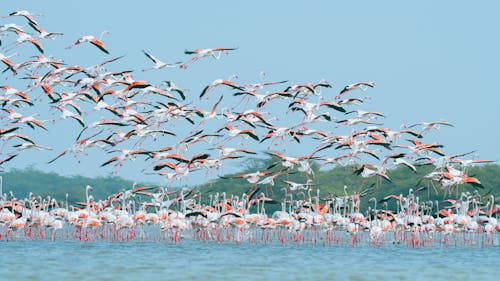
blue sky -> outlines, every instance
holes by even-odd
[[[453,124],[454,128],[444,127],[428,135],[427,141],[438,141],[445,146],[444,150],[450,154],[476,150],[478,159],[500,160],[499,138],[500,98],[497,87],[500,43],[497,30],[500,23],[497,13],[500,7],[497,1],[420,1],[413,3],[398,1],[265,1],[219,1],[215,2],[145,1],[142,6],[133,1],[81,1],[77,9],[62,4],[58,1],[11,1],[1,9],[3,15],[19,10],[28,10],[34,14],[43,13],[37,18],[40,25],[49,31],[59,31],[65,34],[53,41],[45,39],[46,54],[62,58],[69,64],[90,65],[114,56],[127,55],[112,65],[113,70],[134,70],[134,77],[157,83],[163,80],[173,80],[196,96],[204,86],[215,79],[238,75],[237,81],[244,83],[259,82],[259,72],[265,71],[267,80],[288,80],[292,84],[315,82],[325,78],[335,86],[323,96],[336,95],[345,85],[360,81],[375,81],[375,88],[368,93],[373,99],[364,105],[364,109],[380,111],[388,117],[383,120],[385,126],[396,129],[402,124],[411,124],[422,121],[445,120]],[[71,145],[74,135],[65,136],[75,125],[71,120],[57,125],[48,133],[38,132],[37,139],[40,143],[54,147],[55,151],[25,153],[7,166],[22,168],[31,163],[37,167],[65,174],[108,175],[111,169],[98,169],[99,164],[110,156],[91,153],[77,162],[71,157],[65,157],[50,165],[43,164],[55,154]],[[188,48],[239,47],[235,51],[217,61],[209,59],[198,62],[187,70],[172,69],[143,73],[139,69],[150,67],[150,61],[141,53],[143,49],[167,61],[183,61],[190,58],[182,52]],[[102,38],[112,55],[107,55],[90,46],[82,46],[69,50],[64,49],[83,35],[99,35],[103,30],[111,33]],[[126,164],[117,174],[135,180],[142,177],[136,164]],[[1,19],[2,24],[14,22],[22,26],[26,21],[22,18]],[[19,53],[36,53],[31,46],[18,46]],[[12,83],[20,90],[23,86],[10,77],[5,83]],[[277,116],[287,118],[283,112],[272,112]],[[293,148],[299,155],[303,147]],[[209,103],[199,105],[209,110]],[[200,182],[196,177],[191,182]]]

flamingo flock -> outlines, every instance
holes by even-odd
[[[259,242],[347,244],[354,245],[367,241],[371,244],[400,243],[412,246],[498,244],[498,206],[494,198],[482,195],[476,190],[457,193],[460,185],[482,188],[482,182],[468,173],[470,165],[495,162],[476,158],[474,151],[451,155],[446,154],[442,143],[426,140],[426,135],[442,126],[454,126],[445,120],[421,122],[394,130],[383,126],[384,113],[361,109],[371,97],[364,94],[376,85],[370,81],[351,83],[332,95],[333,84],[323,79],[316,83],[291,83],[287,80],[265,81],[263,72],[258,83],[239,83],[239,75],[206,83],[198,94],[171,81],[156,84],[143,78],[134,78],[133,69],[108,71],[114,61],[124,60],[124,56],[113,57],[89,66],[74,65],[55,55],[45,55],[50,49],[50,44],[68,33],[45,31],[33,14],[27,11],[15,11],[3,17],[9,20],[16,16],[30,26],[7,23],[0,26],[1,50],[0,59],[6,68],[1,75],[8,84],[0,85],[1,112],[0,117],[0,168],[16,161],[16,156],[35,150],[54,151],[53,147],[38,143],[36,133],[42,131],[50,132],[53,124],[63,122],[74,126],[75,140],[70,147],[53,153],[46,162],[50,164],[70,154],[76,159],[91,152],[106,155],[107,160],[95,166],[117,174],[123,165],[135,165],[145,174],[157,175],[165,180],[165,187],[131,187],[97,200],[92,195],[93,186],[85,186],[86,200],[74,204],[32,194],[23,199],[16,198],[13,192],[5,193],[0,189],[0,238],[6,240],[33,239],[72,239],[86,241],[106,240],[115,241],[146,240],[179,242],[187,238],[205,241]],[[245,179],[249,190],[241,195],[223,192],[208,194],[199,189],[174,188],[195,176],[210,180],[225,164],[261,154],[272,158],[273,164],[263,170],[218,177],[226,180]],[[384,189],[383,181],[391,181],[391,171],[401,165],[416,173],[420,166],[433,166],[433,170],[419,179],[419,185],[406,195],[389,195],[381,200],[368,198],[373,204],[365,213],[360,210],[360,201],[373,189]],[[338,165],[346,167],[360,177],[354,192],[344,191],[344,195],[322,194],[315,183],[314,166]],[[142,75],[155,71],[185,71],[206,56],[220,61],[222,55],[238,51],[236,47],[185,50],[184,54],[192,56],[184,62],[166,63],[144,50],[140,50],[154,65],[141,71]],[[456,193],[456,199],[444,202],[420,201],[417,192],[422,185],[432,186],[436,192]],[[90,43],[106,56],[113,53],[103,41],[104,30],[99,39],[90,35],[81,36],[64,50],[69,53],[82,43]],[[271,214],[265,208],[266,204],[281,204],[281,209]],[[288,176],[297,172],[302,182],[293,182]],[[387,208],[389,200],[395,200],[396,209]],[[365,184],[368,178],[375,178],[375,186]],[[281,189],[282,198],[275,198],[275,189]],[[309,152],[298,156],[295,147]],[[50,116],[41,116],[43,106]],[[23,87],[19,90],[12,87],[14,83]]]
[[[463,192],[457,200],[447,199],[440,208],[440,201],[420,201],[416,191],[412,190],[406,195],[389,195],[379,200],[373,197],[367,200],[373,203],[364,214],[360,210],[361,198],[367,195],[367,190],[336,196],[321,197],[319,188],[313,195],[312,182],[301,184],[289,182],[298,192],[287,193],[279,202],[256,190],[238,197],[234,195],[228,196],[225,192],[206,195],[194,189],[185,189],[170,191],[162,187],[151,188],[134,186],[130,189],[119,191],[102,200],[93,199],[91,186],[85,187],[86,201],[71,205],[66,201],[59,202],[54,198],[31,195],[23,200],[15,198],[12,192],[5,196],[0,213],[0,238],[7,241],[24,240],[47,240],[108,241],[148,241],[178,243],[186,239],[220,243],[275,243],[292,244],[319,243],[326,245],[355,245],[367,243],[374,246],[396,243],[412,247],[431,247],[436,245],[455,246],[491,246],[500,244],[500,225],[497,220],[498,207],[493,196],[488,196],[485,204],[478,192]],[[265,205],[281,203],[281,209],[267,215]],[[391,210],[386,207],[389,200],[396,201],[396,210]],[[384,207],[378,208],[376,203],[381,203]]]

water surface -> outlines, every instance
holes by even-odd
[[[6,241],[0,242],[2,254],[0,259],[2,280],[235,280],[428,280],[488,280],[494,280],[500,255],[500,247],[451,247],[437,246],[430,248],[411,248],[401,245],[386,245],[381,247],[336,245],[330,246],[315,244],[294,245],[270,244],[243,244],[188,241],[177,244],[161,242],[110,242],[102,241],[85,243],[80,241]]]

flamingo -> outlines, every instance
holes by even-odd
[[[360,89],[362,91],[366,91],[368,87],[374,87],[374,82],[368,81],[366,82],[359,82],[347,85],[341,91],[335,98],[335,99],[339,99],[344,95],[349,92],[356,89]]]
[[[176,147],[178,150],[186,152],[187,151],[189,146],[201,141],[205,142],[208,144],[212,143],[212,138],[216,138],[223,137],[223,135],[219,134],[202,134],[204,130],[200,130],[195,132],[182,139],[177,143]]]
[[[379,178],[383,178],[388,181],[392,182],[390,178],[385,172],[386,168],[382,166],[378,166],[374,164],[369,163],[365,163],[356,167],[355,171],[354,169],[354,174],[359,175],[361,175],[361,177],[366,178],[374,176],[378,176]]]
[[[291,191],[295,191],[301,189],[307,190],[312,186],[314,185],[312,180],[310,179],[308,179],[306,183],[297,183],[292,181],[284,180],[282,181],[287,184],[288,189]]]
[[[411,163],[404,159],[398,158],[399,159],[395,159],[393,163],[394,166],[403,165],[407,167],[413,171],[415,173],[417,173],[417,170],[415,166]]]
[[[411,128],[420,125],[422,128],[420,134],[426,133],[432,129],[439,129],[439,125],[444,125],[452,127],[454,127],[451,123],[444,121],[436,121],[434,122],[421,122],[408,126],[408,128]]]
[[[266,134],[264,136],[260,142],[262,143],[263,142],[268,139],[273,138],[271,145],[276,139],[280,139],[284,142],[287,135],[293,136],[292,137],[296,140],[294,141],[300,142],[297,132],[293,127],[284,127],[270,126],[268,125],[263,127],[267,128],[271,130]]]
[[[318,135],[325,138],[328,137],[328,133],[320,130],[311,129],[306,127],[303,125],[299,127],[299,128],[292,132],[293,135],[300,136],[300,137],[305,136]]]
[[[366,124],[383,125],[378,123],[377,123],[370,121],[372,120],[359,118],[355,117],[357,118],[352,118],[340,120],[336,121],[336,123],[341,123],[348,126],[351,126],[359,124]]]
[[[303,111],[305,115],[303,119],[299,125],[297,126],[303,126],[303,125],[321,121],[326,122],[326,121],[330,121],[332,120],[331,116],[329,112],[322,113],[317,115],[310,111],[307,112],[300,108],[296,110]]]
[[[29,25],[39,33],[38,38],[44,39],[49,38],[54,39],[54,36],[63,35],[63,33],[59,32],[48,32],[40,26],[37,24],[30,22],[29,21]]]
[[[200,49],[189,50],[185,50],[184,53],[190,55],[195,55],[195,57],[194,57],[188,61],[180,65],[181,70],[182,69],[186,69],[195,62],[204,57],[212,56],[214,59],[218,60],[223,52],[227,54],[230,51],[238,49],[239,48],[212,48],[204,49],[198,48]]]
[[[176,156],[178,155],[174,154],[168,157],[161,157],[164,158],[168,158],[175,159],[187,165],[187,168],[190,169],[193,167],[196,162],[204,162],[201,160],[206,160],[211,155],[207,154],[196,154],[189,159],[189,160],[185,159],[181,156]],[[180,167],[179,166],[171,163],[169,162],[163,162],[156,165],[155,164],[154,170],[157,171],[162,169],[166,167],[176,170]]]
[[[17,144],[12,147],[17,147],[17,151],[19,151],[27,149],[47,150],[52,150],[52,148],[51,147],[47,147],[34,143],[27,141],[29,142],[24,142],[20,144]]]
[[[210,91],[216,87],[220,85],[225,85],[235,89],[243,90],[243,88],[234,83],[230,81],[232,77],[233,78],[237,78],[239,76],[235,75],[232,75],[228,80],[222,79],[217,79],[212,82],[203,89],[199,97],[201,99],[206,93]]]
[[[379,112],[370,111],[358,110],[360,109],[351,111],[345,113],[347,116],[347,114],[356,113],[358,118],[363,118],[367,117],[370,118],[373,116],[375,116],[376,119],[377,115],[379,117],[386,117],[385,115]]]
[[[79,38],[74,44],[67,47],[65,48],[69,49],[73,48],[83,43],[87,42],[92,44],[98,48],[103,52],[107,54],[109,54],[109,52],[107,49],[107,48],[101,40],[102,36],[105,34],[109,34],[109,32],[105,31],[104,30],[101,34],[100,39],[98,39],[95,37],[91,35],[86,35]]]
[[[70,111],[62,106],[58,105],[52,107],[56,108],[62,112],[62,114],[60,117],[61,119],[65,119],[68,117],[72,118],[78,122],[82,127],[85,127],[85,124],[81,116],[77,114]]]
[[[296,165],[300,163],[300,161],[309,159],[313,158],[311,156],[307,155],[295,157],[290,157],[278,152],[264,152],[269,155],[274,156],[280,159],[280,161],[274,163],[269,167],[267,168],[269,169],[273,167],[279,163],[283,166],[287,168],[293,168],[295,164]]]
[[[141,155],[139,154],[146,155],[150,155],[152,151],[148,151],[141,149],[130,150],[128,149],[120,149],[121,155],[116,156],[112,157],[106,161],[102,164],[101,163],[101,167],[105,166],[111,163],[116,162],[115,166],[118,167],[122,165],[127,160],[134,160],[136,155]],[[114,151],[109,151],[108,153],[116,152],[118,150],[112,150]]]
[[[8,58],[18,55],[18,53],[15,53],[9,56],[5,56],[4,54],[0,53],[0,59],[12,72],[15,76],[17,73],[15,64]]]
[[[164,162],[155,166],[155,171],[159,171],[160,170],[164,167],[170,168],[170,169],[174,170],[174,173],[166,173],[161,171],[156,173],[164,176],[168,179],[170,180],[175,179],[181,179],[187,177],[192,169],[188,163],[181,163],[175,164],[168,162]]]
[[[234,93],[233,96],[246,95],[247,95],[251,96],[255,98],[257,102],[256,106],[258,107],[256,108],[261,108],[265,106],[268,103],[275,99],[282,97],[291,97],[291,94],[286,92],[267,92],[264,94],[259,94],[254,90],[249,90],[251,91],[246,91],[238,92]],[[239,105],[243,100],[243,99],[237,104]],[[232,107],[235,108],[236,106]]]
[[[235,153],[240,152],[248,154],[256,154],[256,153],[248,149],[242,148],[236,148],[226,147],[221,145],[216,147],[219,149],[221,158],[223,156],[233,156]]]
[[[316,88],[319,87],[331,88],[332,86],[329,82],[325,80],[321,80],[319,83],[315,84],[310,84],[310,83],[294,85],[289,86],[283,91],[286,92],[290,92],[294,93],[294,98],[298,96],[298,95],[302,93],[304,98],[312,94],[316,94],[316,95],[320,94],[316,92]]]
[[[0,140],[2,140],[6,141],[10,140],[14,138],[18,138],[30,143],[33,143],[34,145],[34,141],[30,138],[27,136],[23,134],[15,133],[6,133],[8,134],[4,134],[0,135]]]
[[[288,80],[282,80],[284,81],[269,82],[265,82],[250,84],[249,83],[241,85],[243,86],[244,91],[255,91],[262,90],[265,86],[280,84],[288,82]]]
[[[433,152],[439,155],[443,156],[445,155],[439,148],[443,147],[443,145],[436,143],[424,144],[419,141],[414,139],[415,140],[410,140],[411,142],[415,144],[415,146],[406,145],[402,144],[398,145],[395,145],[395,147],[400,147],[409,149],[411,154],[418,155],[425,151]]]
[[[0,166],[7,162],[11,161],[11,160],[19,155],[18,153],[12,153],[10,154],[6,157],[2,159],[0,159]]]
[[[18,36],[17,41],[12,43],[11,45],[12,47],[11,48],[15,47],[25,42],[28,42],[35,46],[38,50],[39,52],[43,54],[44,52],[43,46],[40,41],[34,38],[30,35],[20,30],[16,29],[15,31]]]
[[[454,163],[459,163],[462,167],[466,168],[471,166],[474,164],[492,163],[497,161],[482,159],[452,159],[451,162]]]
[[[246,110],[246,111],[239,113],[233,118],[228,117],[229,122],[230,121],[238,121],[240,120],[244,122],[254,128],[256,127],[257,123],[261,123],[266,127],[268,128],[273,126],[271,122],[272,121],[276,119],[266,119],[263,115],[267,113],[260,112],[253,110]]]
[[[1,25],[0,28],[0,34],[8,31],[15,32],[17,30],[24,31],[23,28],[25,26],[20,26],[14,23],[6,23],[8,24]]]
[[[160,129],[150,129],[151,125],[137,124],[135,126],[136,128],[126,133],[124,137],[127,139],[131,137],[132,135],[136,135],[143,139],[148,137],[152,137],[155,141],[157,133],[158,134],[176,136],[176,134],[172,132],[166,130]]]
[[[100,132],[92,136],[82,139],[78,140],[72,147],[63,151],[54,158],[46,163],[50,164],[67,153],[70,152],[74,153],[76,157],[79,153],[81,153],[85,151],[85,150],[96,146],[101,148],[104,149],[104,147],[100,146],[101,142],[112,146],[116,145],[113,142],[108,139],[100,138],[102,139],[91,140],[91,138],[99,134]]]
[[[243,178],[247,180],[248,182],[253,184],[257,183],[260,179],[262,177],[269,174],[273,173],[274,172],[270,171],[266,170],[268,171],[257,171],[253,173],[246,173],[228,177],[224,176],[218,176],[223,179],[236,178]]]
[[[415,131],[411,130],[406,130],[394,131],[388,128],[384,128],[375,126],[368,126],[364,129],[367,131],[375,131],[383,133],[391,143],[404,134],[409,134],[413,136],[418,138],[422,138],[423,136],[419,133]]]
[[[336,110],[340,112],[346,112],[346,110],[339,104],[332,101],[325,101],[314,104],[315,103],[310,103],[305,100],[301,98],[295,100],[291,103],[289,105],[290,110],[293,110],[293,108],[298,108],[293,106],[297,105],[295,104],[300,104],[302,109],[306,112],[310,112],[311,111],[316,110],[321,106],[325,106]],[[347,114],[350,112],[346,113]]]
[[[34,114],[30,116],[25,116],[11,109],[2,109],[10,114],[8,118],[13,121],[14,124],[20,122],[20,123],[24,123],[31,127],[34,130],[35,126],[39,127],[47,131],[45,127],[42,123],[42,122],[33,117],[38,115],[39,114]]]
[[[170,81],[164,81],[160,84],[166,86],[168,91],[172,91],[176,92],[181,96],[182,100],[185,100],[185,95],[184,91],[187,89],[182,89],[177,86],[174,82]]]
[[[15,107],[21,107],[26,104],[32,106],[34,105],[33,102],[30,98],[16,98],[0,97],[0,101],[2,101],[2,106],[4,107],[7,105],[11,105]]]
[[[38,25],[35,19],[31,14],[29,11],[25,10],[20,10],[18,11],[12,12],[7,16],[2,17],[5,18],[15,16],[20,16],[24,17],[32,24]],[[39,15],[41,15],[40,13]]]
[[[51,57],[46,57],[42,54],[39,55],[35,57],[37,58],[32,60],[27,60],[21,63],[16,67],[20,69],[23,68],[32,68],[36,71],[42,68],[43,67],[52,67],[56,69],[61,67],[63,63],[63,61],[61,60],[57,60]],[[40,77],[36,75],[32,75],[28,78],[32,79],[36,79],[40,78]]]
[[[152,68],[143,69],[142,71],[147,71],[156,69],[171,68],[175,67],[183,62],[166,63],[162,61],[156,57],[150,54],[143,50],[142,52],[152,61],[154,62],[154,66],[150,67]]]
[[[225,130],[229,131],[229,137],[232,138],[236,137],[240,135],[246,137],[250,137],[255,140],[258,141],[259,141],[259,137],[257,135],[254,130],[249,129],[241,130],[237,129],[230,125],[225,125],[225,126],[217,131],[218,132]]]
[[[364,99],[358,98],[348,98],[350,99],[341,100],[337,103],[342,106],[343,105],[353,105],[353,104],[357,105],[361,105],[364,101]]]
[[[203,110],[199,109],[194,113],[198,113],[201,117],[205,117],[199,122],[199,126],[203,126],[206,122],[218,116],[216,111],[218,106],[222,100],[223,96],[221,95],[217,102],[214,104],[210,112],[207,112]]]

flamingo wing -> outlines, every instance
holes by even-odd
[[[90,41],[89,42],[107,54],[109,54],[109,52],[103,42],[97,39],[93,39]]]

